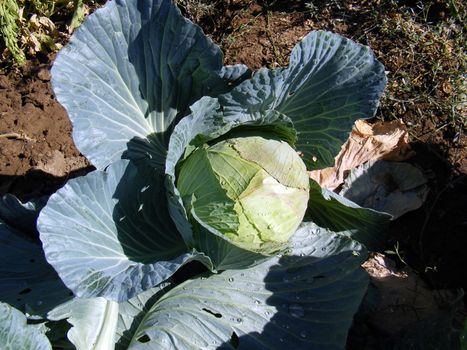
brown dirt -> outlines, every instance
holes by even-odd
[[[0,194],[9,192],[18,195],[24,199],[53,192],[69,177],[74,175],[82,169],[86,169],[89,165],[85,158],[77,150],[71,138],[71,125],[64,109],[55,99],[51,88],[49,64],[40,64],[36,61],[30,61],[26,67],[20,72],[0,73]]]

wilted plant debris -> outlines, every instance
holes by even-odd
[[[46,55],[51,52],[57,52],[68,39],[73,30],[79,25],[90,10],[96,8],[98,1],[92,0],[35,0],[31,1],[23,0],[3,0],[0,4],[0,32],[3,43],[0,42],[1,54],[4,61],[23,65],[27,54],[29,58],[35,57],[38,53]]]
[[[318,170],[310,171],[310,177],[327,189],[334,190],[342,185],[349,171],[367,162],[382,159],[396,161],[402,161],[410,158],[414,153],[410,148],[408,131],[404,123],[398,120],[397,121],[370,123],[364,120],[356,121],[348,140],[343,145],[340,152],[335,159],[335,166]]]
[[[462,321],[463,313],[463,292],[459,290],[433,290],[408,266],[397,268],[396,263],[387,256],[380,253],[373,253],[363,266],[370,276],[371,285],[359,318],[361,323],[357,332],[368,332],[368,328],[372,330],[367,339],[359,345],[359,349],[390,348],[399,349],[416,348],[422,344],[424,348],[433,349],[454,349],[458,347],[459,327],[459,317]]]

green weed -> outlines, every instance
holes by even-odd
[[[0,2],[0,33],[6,47],[14,59],[19,65],[23,65],[25,61],[25,55],[19,46],[18,28],[19,12],[19,8],[17,2],[13,0],[4,0]]]

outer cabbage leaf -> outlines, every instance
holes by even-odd
[[[118,318],[118,303],[99,297],[100,298],[84,299],[76,298],[55,308],[47,314],[48,319],[57,321],[66,318],[73,326],[68,332],[67,336],[71,343],[75,346],[77,350],[114,350],[114,341]]]
[[[386,82],[383,66],[377,61],[369,48],[330,32],[316,31],[309,34],[294,47],[288,68],[272,70],[260,69],[251,79],[244,82],[227,94],[219,96],[219,102],[224,108],[224,114],[228,119],[232,117],[257,120],[274,113],[283,115],[291,119],[298,134],[297,150],[301,152],[308,168],[321,168],[333,165],[335,156],[340,150],[342,143],[346,140],[355,120],[361,118],[369,118],[374,115]]]
[[[11,226],[23,232],[28,234],[32,237],[36,235],[36,221],[40,211],[46,203],[47,199],[45,196],[37,199],[33,199],[28,202],[24,203],[14,196],[10,194],[5,194],[0,200],[0,219]]]
[[[251,267],[269,258],[269,256],[247,250],[240,247],[232,243],[221,232],[213,232],[202,226],[200,226],[197,238],[196,249],[208,255],[212,262],[215,271],[219,271],[233,269],[239,269]]]
[[[204,35],[199,27],[183,17],[177,7],[169,0],[111,0],[102,8],[95,11],[77,30],[68,44],[59,52],[52,69],[52,82],[57,99],[66,109],[73,124],[73,139],[79,150],[99,169],[103,169],[110,163],[120,158],[135,140],[145,140],[148,135],[160,134],[152,139],[149,155],[163,157],[161,151],[165,146],[165,132],[170,128],[171,124],[185,114],[189,105],[204,95],[214,95],[228,91],[249,75],[244,65],[222,68],[222,51]]]
[[[128,161],[121,160],[108,167],[106,171],[95,171],[85,176],[71,180],[61,189],[51,196],[38,221],[38,228],[47,260],[54,267],[65,284],[79,297],[87,298],[101,296],[114,301],[128,300],[139,293],[160,283],[168,278],[183,264],[194,259],[199,259],[209,265],[209,260],[188,248],[174,226],[167,211],[165,192],[159,182],[161,178],[151,167],[137,167]]]
[[[324,228],[352,238],[363,244],[370,249],[375,250],[381,247],[385,243],[386,233],[391,216],[387,213],[379,212],[375,210],[361,207],[355,203],[329,190],[322,188],[314,181],[310,179],[310,197],[307,210],[305,217],[305,221],[311,221]]]
[[[116,343],[115,345],[116,349],[126,350],[137,328],[147,313],[160,296],[172,287],[170,282],[164,283],[148,290],[125,302],[119,304],[119,310],[116,335]]]
[[[75,298],[56,307],[47,314],[47,318],[52,321],[67,320],[72,326],[69,330],[67,336],[70,342],[75,346],[77,350],[87,350],[94,349],[104,350],[106,349],[113,350],[115,347],[119,349],[126,349],[137,326],[141,320],[160,295],[170,287],[170,283],[162,283],[161,285],[150,289],[125,302],[117,303],[100,297],[88,299]]]
[[[20,349],[37,350],[52,350],[51,344],[47,338],[38,328],[33,325],[28,325],[26,317],[19,311],[7,304],[0,302],[0,343],[3,350],[16,350]]]
[[[44,316],[46,312],[62,302],[70,298],[72,293],[65,286],[58,276],[55,270],[46,261],[40,242],[33,239],[36,234],[35,224],[39,211],[43,204],[43,199],[38,203],[30,202],[23,204],[14,196],[8,195],[3,197],[0,203],[0,300],[8,303],[23,312],[33,315]],[[9,220],[7,225],[3,220]]]
[[[310,224],[299,229],[293,239],[294,247],[289,255],[268,260],[250,269],[225,271],[220,274],[190,280],[174,288],[159,299],[145,316],[134,336],[128,349],[219,349],[223,348],[254,349],[282,349],[286,346],[295,349],[331,349],[344,348],[346,340],[348,328],[366,290],[368,280],[360,265],[365,255],[358,244],[345,237],[329,233],[322,229],[318,235],[316,225]]]

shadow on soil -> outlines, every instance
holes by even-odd
[[[398,255],[386,255],[395,262],[398,269],[412,268],[414,275],[419,276],[427,283],[427,295],[438,297],[445,292],[452,292],[452,295],[445,298],[438,311],[428,318],[422,316],[423,310],[416,308],[412,302],[407,303],[405,310],[385,310],[389,313],[385,322],[397,321],[397,317],[416,312],[415,320],[410,327],[404,327],[395,334],[380,334],[378,330],[371,327],[368,321],[375,313],[372,309],[372,292],[375,288],[372,283],[360,311],[356,316],[347,344],[347,349],[370,349],[374,348],[385,349],[459,349],[459,337],[458,330],[464,327],[465,309],[466,297],[462,290],[467,290],[467,256],[464,251],[467,246],[467,216],[465,210],[467,206],[467,176],[449,163],[447,155],[439,145],[427,143],[414,143],[412,146],[417,155],[409,161],[422,170],[428,180],[430,191],[424,205],[419,209],[406,214],[391,223],[386,249],[398,252]],[[423,297],[422,293],[416,289],[412,294]],[[391,327],[381,326],[387,331]],[[401,284],[399,291],[405,288]]]
[[[70,179],[85,175],[94,169],[94,167],[90,166],[73,171],[62,177],[57,177],[45,172],[41,170],[30,169],[26,174],[22,176],[0,175],[0,196],[9,193],[14,195],[19,198],[23,203],[31,199],[52,194],[65,184]]]
[[[424,205],[419,209],[404,215],[392,223],[390,230],[390,240],[388,244],[388,249],[393,248],[396,243],[400,244],[402,257],[407,264],[412,267],[435,289],[446,288],[462,288],[467,291],[467,256],[464,251],[467,246],[467,217],[465,209],[467,205],[467,175],[459,172],[448,161],[443,151],[438,145],[426,143],[416,143],[412,144],[417,155],[410,161],[423,170],[429,182],[430,191]]]

